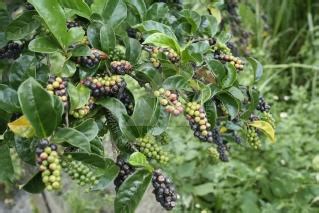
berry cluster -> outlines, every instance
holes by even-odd
[[[162,145],[166,145],[169,144],[170,141],[169,138],[168,134],[165,132],[163,132],[163,133],[157,136],[156,137],[156,141],[159,141]]]
[[[270,112],[265,112],[267,111],[263,112],[262,117],[261,115],[261,120],[265,121],[271,124],[274,129],[275,127],[275,120]]]
[[[149,158],[155,159],[157,161],[162,164],[166,164],[169,160],[168,153],[164,152],[160,146],[156,143],[153,137],[150,136],[146,136],[142,138],[138,138],[135,144],[137,146],[138,150],[144,154]]]
[[[209,148],[208,149],[208,154],[210,157],[213,163],[214,163],[218,162],[220,157],[219,153],[216,148],[212,147],[211,147]]]
[[[91,89],[91,94],[92,96],[97,98],[103,96],[117,96],[118,94],[123,92],[126,87],[126,83],[121,76],[117,75],[112,75],[114,76],[107,76],[89,77],[81,81],[82,84]]]
[[[154,95],[160,99],[160,104],[165,107],[165,111],[173,115],[177,116],[183,112],[184,110],[183,106],[182,106],[181,102],[179,102],[177,94],[169,90],[164,90],[166,89],[162,88],[154,92]]]
[[[86,104],[82,107],[78,109],[72,110],[74,111],[70,111],[70,115],[71,115],[75,118],[82,118],[87,115],[90,111],[90,110],[94,109],[95,105],[94,102],[94,98],[92,97],[90,97],[89,102],[90,103]]]
[[[77,27],[81,27],[81,23],[77,21],[67,21],[66,25],[67,23],[67,26],[68,30],[69,29]]]
[[[144,46],[144,49],[150,52],[150,60],[152,63],[154,67],[159,68],[160,66],[160,62],[158,58],[158,54],[161,53],[163,53],[167,58],[170,62],[174,63],[174,64],[179,62],[180,61],[180,57],[178,55],[173,49],[167,48],[158,47],[148,46]]]
[[[214,143],[217,145],[217,150],[219,154],[219,158],[220,160],[225,162],[229,161],[227,154],[227,147],[224,143],[219,131],[217,127],[214,127],[212,131],[212,135]]]
[[[127,33],[128,37],[136,39],[142,43],[144,42],[144,40],[142,36],[141,32],[140,32],[137,30],[133,28],[129,27],[127,30]]]
[[[115,49],[110,51],[108,54],[110,60],[113,61],[119,61],[125,59],[125,56],[124,51],[123,51],[119,48],[115,48]]]
[[[119,93],[117,97],[124,105],[127,111],[128,115],[132,115],[134,110],[134,99],[131,95],[127,90],[122,91],[124,92]]]
[[[198,137],[201,141],[206,141],[211,142],[213,141],[212,132],[208,129],[212,126],[211,125],[208,121],[204,108],[199,104],[195,102],[189,102],[186,107],[186,117],[188,120],[191,127],[194,132],[194,136]]]
[[[116,192],[122,184],[129,176],[135,172],[135,169],[128,163],[125,160],[118,156],[117,159],[116,163],[120,170],[117,177],[116,177],[114,181],[115,188]]]
[[[0,49],[0,59],[17,59],[20,55],[22,51],[24,45],[14,42],[9,42],[7,45],[1,48]]]
[[[24,5],[27,10],[34,10],[34,9],[33,5],[27,2],[24,4]]]
[[[128,61],[122,60],[120,61],[112,61],[111,64],[111,70],[112,74],[124,75],[125,74],[131,74],[133,66],[132,68],[132,66]]]
[[[61,169],[59,157],[57,151],[57,147],[55,144],[51,144],[46,140],[41,140],[36,149],[37,161],[40,170],[42,174],[42,180],[45,185],[47,190],[51,191],[52,190],[59,190],[61,187]]]
[[[154,188],[153,192],[155,195],[156,199],[161,205],[161,206],[167,210],[172,210],[176,205],[177,195],[174,187],[171,182],[169,178],[165,177],[160,170],[155,170],[153,173],[152,180],[152,184]]]
[[[263,97],[259,97],[259,101],[257,106],[256,109],[262,112],[268,112],[270,109],[270,107],[266,102]]]
[[[261,142],[257,133],[257,131],[255,127],[247,126],[247,141],[251,147],[257,150],[258,148],[259,150],[261,146]]]
[[[231,55],[231,51],[227,46],[227,45],[221,42],[217,41],[216,40],[213,44],[212,48],[213,52],[218,53],[216,52],[221,53],[222,53],[226,55]]]
[[[99,50],[95,49],[91,49],[91,55],[89,56],[84,56],[78,57],[77,62],[77,63],[82,65],[83,66],[88,68],[92,68],[99,64],[101,60],[103,60],[107,59],[107,55],[103,52]]]
[[[49,77],[47,86],[46,88],[50,94],[58,96],[62,102],[65,108],[69,107],[68,106],[68,98],[67,89],[68,83],[67,78],[63,78],[59,77],[53,75]]]
[[[67,172],[70,177],[77,182],[80,186],[89,185],[96,185],[98,182],[98,180],[96,176],[94,175],[92,170],[87,166],[81,162],[79,161],[73,160],[71,155],[68,155],[66,159],[62,161],[61,165],[65,172]]]
[[[241,70],[243,70],[244,66],[244,63],[240,58],[236,57],[233,56],[229,54],[230,55],[226,54],[215,54],[214,57],[215,59],[220,60],[225,62],[229,62],[233,65],[234,65],[236,69]]]

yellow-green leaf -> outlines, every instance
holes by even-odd
[[[258,121],[254,121],[251,123],[249,123],[249,125],[261,130],[271,141],[273,144],[275,141],[275,131],[271,124],[265,121],[260,121],[260,120]]]
[[[12,122],[8,123],[8,125],[11,131],[15,134],[21,137],[28,138],[34,136],[35,132],[34,128],[32,126],[25,116],[22,116],[16,120]]]

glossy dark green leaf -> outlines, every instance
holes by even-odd
[[[35,151],[37,144],[37,140],[34,140],[23,138],[16,136],[14,137],[15,145],[15,149],[20,159],[25,162],[32,165],[35,165],[36,160],[35,155],[36,157]]]
[[[164,19],[167,15],[169,10],[167,4],[163,3],[154,3],[148,8],[145,18],[144,16],[144,20],[149,20],[160,21]]]
[[[152,174],[147,171],[143,170],[138,170],[132,175],[124,181],[122,185],[120,187],[114,202],[114,208],[116,213],[123,213],[121,212],[129,213],[133,213],[141,200],[151,180],[151,175]]]
[[[231,64],[228,63],[226,66],[227,73],[223,80],[222,81],[223,88],[228,88],[232,86],[236,80],[237,78],[237,71],[235,67]]]
[[[67,90],[70,98],[70,111],[83,107],[84,105],[88,103],[90,96],[90,90],[86,87],[80,84],[75,87],[73,84],[69,83],[68,86]]]
[[[248,60],[248,61],[252,67],[254,75],[254,81],[258,81],[261,77],[263,72],[263,68],[260,62],[255,59],[251,57],[250,57],[246,59]]]
[[[102,14],[99,14],[102,16],[104,23],[106,23],[110,25],[111,26],[115,27],[119,25],[125,19],[127,15],[127,7],[123,0],[113,0],[111,1],[105,1],[105,4],[103,8]]]
[[[12,164],[10,151],[8,145],[5,143],[0,143],[0,154],[1,152],[0,159],[0,165],[1,169],[0,170],[0,179],[1,181],[10,182],[13,180],[14,176],[14,169]]]
[[[88,119],[86,120],[75,127],[75,129],[83,133],[87,137],[89,141],[91,141],[97,136],[99,129],[97,123],[93,120],[95,119]]]
[[[239,102],[243,102],[245,97],[244,96],[244,95],[240,89],[234,86],[231,87],[227,90],[228,92],[239,100],[241,101]]]
[[[30,78],[21,84],[18,90],[18,96],[21,108],[23,113],[27,118],[35,130],[38,137],[46,137],[50,136],[55,129],[60,123],[63,111],[63,107],[61,101],[55,96],[50,95],[41,85],[32,78]]]
[[[101,49],[100,38],[100,29],[102,26],[102,24],[101,23],[93,22],[88,27],[87,32],[87,36],[90,43],[94,48]]]
[[[90,144],[88,137],[83,133],[73,128],[58,128],[55,133],[52,139],[55,143],[62,143],[66,142],[71,145],[81,149],[84,151],[89,153],[91,151]]]
[[[217,116],[217,110],[215,102],[212,100],[208,101],[204,104],[204,106],[207,116],[208,121],[211,125],[213,128],[216,124]]]
[[[63,7],[68,8],[73,10],[76,15],[83,17],[87,19],[90,19],[91,14],[91,10],[89,6],[86,4],[84,0],[59,0],[59,1]]]
[[[133,27],[136,28],[139,30],[139,31],[149,33],[154,33],[158,32],[159,33],[163,33],[167,35],[173,37],[171,38],[176,38],[176,37],[171,27],[168,26],[162,23],[151,20],[147,20],[149,21],[144,21],[144,22]]]
[[[6,29],[6,36],[7,40],[19,40],[24,38],[30,34],[39,27],[40,27],[40,22],[32,17],[36,14],[33,12],[27,11],[29,12],[25,12],[20,16],[9,24]]]
[[[58,2],[58,0],[43,1],[33,0],[28,0],[35,8],[47,26],[59,43],[62,48],[66,48],[68,41],[69,36],[67,30],[66,24],[66,20],[63,9],[62,8]]]
[[[104,156],[104,149],[103,142],[97,137],[90,142],[91,144],[91,149],[92,153],[96,154],[100,156]]]
[[[137,62],[140,57],[142,48],[141,49],[141,45],[136,39],[130,38],[127,39],[125,43],[126,51],[125,55],[127,60],[134,64],[137,63]]]
[[[59,45],[55,40],[50,37],[46,36],[47,37],[42,36],[44,37],[38,37],[30,42],[28,47],[30,51],[42,53],[51,53],[56,52],[60,50],[61,50]]]
[[[69,46],[73,44],[77,44],[83,41],[84,40],[85,32],[81,27],[73,27],[75,28],[71,28],[68,32],[68,37],[67,41],[66,46]]]
[[[141,81],[142,82],[150,83],[153,88],[157,88],[162,86],[161,85],[162,79],[160,74],[156,68],[151,64],[144,64],[140,66],[135,69],[137,79]]]
[[[205,85],[200,91],[200,99],[201,105],[202,105],[207,101],[212,98],[212,94],[211,90],[210,85]]]
[[[135,152],[131,154],[128,161],[130,165],[138,167],[143,167],[151,172],[153,171],[153,170],[152,166],[149,163],[146,157],[143,153],[139,152]]]
[[[259,100],[259,91],[255,90],[257,89],[249,88],[248,90],[249,96],[250,101],[247,109],[243,114],[242,112],[241,118],[244,119],[249,119],[249,118],[251,114],[256,108],[258,104]]]
[[[91,50],[88,46],[84,45],[79,45],[81,46],[78,46],[75,48],[71,50],[72,56],[76,57],[77,56],[87,56],[91,55]]]
[[[144,0],[125,0],[125,2],[137,12],[140,18],[140,20],[142,20],[146,11],[146,6]]]
[[[10,22],[10,18],[11,20],[9,13],[5,8],[1,8],[0,11],[0,31],[3,31],[1,32],[5,31],[5,30],[7,26]]]
[[[215,17],[210,15],[205,15],[201,17],[201,23],[199,29],[202,33],[208,35],[206,36],[213,37],[217,33],[218,29],[218,23]]]
[[[0,109],[4,110],[4,111],[12,113],[15,112],[19,112],[20,110],[19,102],[17,92],[6,85],[2,84],[0,84]]]
[[[115,32],[114,31],[112,26],[108,24],[105,24],[101,27],[100,32],[100,39],[102,50],[105,52],[109,52],[115,48],[116,40]]]
[[[168,127],[170,121],[171,115],[172,114],[168,113],[164,110],[160,110],[160,113],[158,118],[156,122],[153,126],[150,132],[152,135],[159,135],[165,131]]]
[[[180,49],[181,49],[177,41],[173,38],[165,34],[161,33],[155,33],[146,38],[146,39],[144,42],[144,44],[153,44],[160,47],[164,47],[171,48],[177,52],[178,53],[180,53]]]
[[[42,177],[41,172],[39,172],[31,178],[27,183],[20,187],[24,190],[30,193],[37,194],[35,193],[40,193],[45,189],[45,185],[42,181]]]
[[[186,78],[180,75],[175,75],[170,77],[169,77],[163,82],[163,86],[165,89],[178,90],[187,89],[189,87],[188,82]]]
[[[231,119],[233,119],[238,115],[240,108],[240,104],[239,100],[234,97],[229,93],[228,92],[226,93],[222,93],[217,95],[218,99],[223,103],[227,110],[229,114]]]
[[[102,157],[96,154],[90,153],[77,152],[74,152],[70,153],[65,153],[65,155],[71,155],[74,160],[80,161],[86,164],[88,164],[95,167],[103,169],[105,168],[112,167],[115,165],[114,161],[113,161],[110,159]]]
[[[227,74],[227,72],[223,64],[217,60],[210,60],[206,62],[210,71],[215,75],[217,79],[217,83],[221,85],[223,80]]]
[[[94,186],[93,186],[92,190],[105,190],[108,186],[109,184],[113,183],[113,180],[117,177],[119,170],[118,166],[110,159],[105,159],[105,164],[104,168],[102,168],[100,172],[101,176],[99,176],[99,182]]]
[[[196,12],[192,10],[184,10],[180,12],[181,17],[181,21],[186,22],[191,25],[191,29],[189,33],[194,34],[197,30],[199,27],[201,23],[201,19],[200,15]]]

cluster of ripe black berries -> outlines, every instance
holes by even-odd
[[[246,137],[247,135],[247,141],[249,145],[253,148],[257,150],[258,148],[259,150],[261,146],[261,142],[258,135],[257,130],[256,128],[251,126],[247,126],[247,132]]]
[[[61,167],[59,157],[57,150],[57,146],[55,144],[51,144],[46,140],[41,140],[36,149],[37,161],[40,170],[42,175],[42,180],[46,187],[46,189],[50,191],[55,190],[59,190],[61,187]]]
[[[116,48],[114,49],[109,52],[108,51],[109,60],[114,61],[120,61],[125,59],[125,57],[124,50],[123,52],[120,48]]]
[[[120,170],[117,177],[116,177],[114,181],[115,188],[116,192],[122,184],[129,176],[135,172],[135,169],[128,163],[122,158],[118,156],[117,159],[116,163]]]
[[[75,118],[82,118],[87,115],[90,111],[90,110],[94,109],[95,106],[94,99],[95,98],[91,97],[90,96],[89,103],[86,104],[82,107],[78,109],[76,109],[72,111],[70,111],[70,115],[71,115]]]
[[[123,60],[119,61],[112,61],[110,65],[111,65],[111,73],[114,74],[123,75],[127,74],[131,74],[133,66],[127,61]]]
[[[167,210],[171,210],[176,206],[177,196],[175,189],[170,180],[170,179],[165,176],[164,175],[160,170],[155,170],[153,173],[152,180],[152,184],[154,188],[153,192],[155,195],[156,199],[161,205],[161,206]]]
[[[270,109],[270,105],[268,105],[263,97],[259,97],[259,101],[257,106],[256,109],[262,112],[268,112]]]
[[[77,63],[82,65],[83,66],[88,68],[92,68],[99,64],[101,60],[104,60],[108,58],[108,56],[103,52],[99,50],[93,48],[92,50],[91,48],[91,55],[87,56],[82,56],[77,58]]]
[[[217,127],[214,127],[212,131],[212,135],[214,143],[217,145],[217,150],[219,154],[219,158],[220,160],[225,162],[229,161],[227,153],[227,147],[224,143],[219,131]]]
[[[199,104],[195,102],[189,102],[187,104],[185,112],[186,112],[186,117],[189,122],[190,126],[194,132],[194,135],[202,141],[212,142],[213,141],[212,132],[208,129],[210,129],[211,125],[208,121],[204,108]]]
[[[88,185],[93,186],[91,185],[95,185],[98,183],[98,179],[94,174],[92,170],[87,166],[81,162],[79,161],[73,160],[71,155],[68,155],[66,159],[62,161],[61,165],[65,172],[67,172],[70,177],[74,180],[81,186]]]
[[[184,110],[184,108],[181,103],[178,99],[178,95],[175,93],[169,90],[164,90],[166,89],[162,88],[161,89],[154,91],[154,95],[160,99],[160,104],[165,107],[165,111],[175,116],[177,116],[181,114]]]
[[[0,49],[0,59],[17,59],[20,55],[22,51],[24,45],[16,42],[9,42],[8,44]]]
[[[83,80],[80,82],[91,90],[91,95],[96,98],[102,97],[105,96],[110,96],[115,97],[119,94],[123,92],[126,87],[126,83],[121,76],[117,75],[112,75],[114,76],[107,76],[89,77]]]
[[[233,65],[234,65],[236,69],[241,70],[243,70],[244,66],[244,63],[240,58],[232,56],[233,55],[222,54],[223,53],[219,54],[215,54],[214,57],[215,59],[220,60],[224,62],[229,62]]]
[[[178,55],[173,49],[167,48],[158,47],[150,46],[144,46],[144,49],[150,53],[150,60],[153,65],[155,68],[159,68],[161,64],[160,63],[159,58],[158,60],[158,55],[159,53],[163,53],[171,63],[177,63],[180,61],[180,57]]]
[[[124,105],[127,111],[128,115],[132,115],[134,110],[134,99],[130,93],[126,90],[124,90],[124,91],[118,94],[117,99],[119,99]]]
[[[66,25],[68,29],[74,28],[77,27],[81,27],[81,23],[77,21],[67,21]]]
[[[168,153],[164,151],[163,150],[160,145],[156,143],[155,139],[151,136],[147,135],[146,137],[140,138],[137,139],[135,144],[138,150],[144,154],[146,156],[151,159],[153,159],[160,163],[161,164],[166,164],[169,160]]]
[[[68,95],[67,93],[68,79],[64,77],[58,77],[53,75],[49,77],[47,86],[46,88],[50,94],[58,96],[60,100],[61,100],[63,104],[65,109],[68,107]]]

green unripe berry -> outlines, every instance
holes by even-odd
[[[49,163],[53,163],[55,161],[55,157],[54,157],[50,155],[47,159],[47,160]]]
[[[53,170],[57,169],[57,165],[55,163],[51,163],[49,166],[50,169]]]
[[[55,182],[56,181],[56,177],[52,175],[50,176],[49,177],[49,181],[51,182]]]

